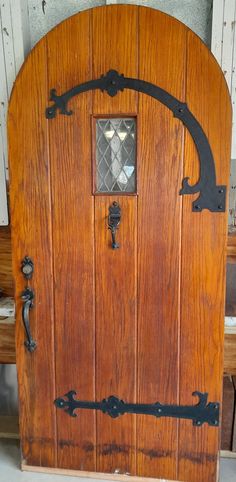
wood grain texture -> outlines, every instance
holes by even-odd
[[[132,403],[136,403],[136,335],[137,331],[136,314],[137,299],[136,274],[137,242],[137,196],[95,196],[95,210],[96,280],[96,399],[101,400],[113,394],[122,400]],[[97,470],[100,472],[136,474],[136,418],[133,414],[126,415],[115,420],[103,414],[97,413]],[[121,207],[121,220],[117,236],[120,248],[116,250],[111,249],[111,234],[108,230],[108,209],[115,199]]]
[[[181,220],[182,199],[179,194],[183,172],[183,127],[168,109],[155,100],[140,93],[139,102],[138,163],[138,248],[139,252],[138,263],[138,283],[139,303],[138,314],[138,402],[151,403],[156,402],[178,404],[178,364],[180,260]],[[184,98],[185,68],[185,28],[167,16],[163,18],[160,12],[147,9],[140,9],[140,31],[139,76],[163,88],[181,100]],[[177,451],[178,421],[174,419],[154,419],[143,416],[138,418],[138,475],[157,476],[169,479],[177,477]]]
[[[138,8],[125,5],[115,5],[102,8],[96,8],[91,11],[92,17],[92,29],[93,49],[92,66],[94,80],[111,69],[117,70],[121,74],[123,74],[128,77],[136,77],[138,73],[138,39],[137,35],[138,29]],[[136,113],[137,92],[130,90],[126,90],[123,92],[119,92],[113,99],[98,90],[93,93],[93,114],[113,114]]]
[[[181,300],[180,363],[180,404],[194,403],[191,393],[196,390],[209,393],[209,400],[221,402],[222,392],[225,281],[226,227],[226,213],[216,214],[205,210],[198,215],[192,213],[192,196],[183,196],[182,249]],[[229,176],[231,109],[224,78],[214,58],[211,54],[193,33],[189,30],[187,39],[186,101],[190,109],[201,124],[209,139],[216,165],[217,183],[228,184]],[[179,437],[179,467],[178,478],[183,481],[187,474],[190,482],[215,481],[217,477],[217,464],[219,444],[219,431],[205,424],[198,430],[186,421],[181,421]],[[198,179],[199,173],[198,159],[193,142],[186,131],[184,177],[189,176],[192,184]]]
[[[46,41],[42,40],[27,59],[16,82],[10,102],[8,121],[10,171],[10,198],[12,229],[13,269],[16,287],[16,336],[20,413],[20,431],[23,457],[29,464],[56,466],[55,439],[55,411],[51,401],[55,398],[54,352],[53,317],[53,304],[51,226],[51,207],[49,181],[49,171],[47,123],[44,113],[48,98],[47,78],[46,73],[47,60]],[[26,255],[31,257],[36,265],[31,285],[35,293],[35,305],[30,314],[30,320],[33,337],[37,342],[37,348],[33,355],[26,351],[24,344],[25,335],[21,317],[22,301],[20,297],[26,284],[20,271],[21,261]]]
[[[52,177],[52,203],[53,215],[52,219],[53,237],[55,316],[56,366],[56,386],[57,396],[61,396],[70,390],[77,390],[79,399],[94,400],[95,373],[94,360],[95,353],[94,296],[94,260],[93,256],[94,234],[94,210],[91,189],[91,158],[90,135],[91,93],[87,93],[73,99],[70,104],[74,112],[73,116],[69,117],[58,115],[54,121],[49,123],[50,150]],[[48,39],[48,92],[52,86],[62,93],[77,84],[83,82],[91,77],[90,66],[89,11],[82,15],[74,16],[52,32]],[[58,467],[94,471],[96,468],[95,413],[82,410],[77,420],[71,418],[63,411],[57,411],[58,449]],[[56,48],[60,43],[60,49]]]
[[[11,237],[11,231],[9,226],[5,227],[0,227],[0,289],[3,295],[12,296],[14,295],[14,284],[12,270],[12,260]]]
[[[17,350],[21,411],[21,434],[25,466],[57,467],[62,472],[72,469],[88,472],[114,473],[135,475],[193,482],[215,482],[217,477],[217,461],[219,446],[219,430],[213,427],[193,427],[190,421],[129,415],[114,419],[92,410],[79,410],[77,419],[71,418],[62,410],[54,411],[53,400],[74,388],[81,400],[100,400],[112,394],[127,401],[193,404],[192,391],[209,392],[210,401],[221,401],[222,392],[224,295],[227,213],[192,212],[193,196],[178,196],[183,176],[190,176],[191,183],[199,178],[199,162],[192,140],[179,121],[161,103],[128,89],[111,99],[106,92],[89,92],[71,99],[69,106],[74,112],[70,117],[58,114],[54,120],[46,121],[44,114],[50,88],[56,88],[58,95],[80,83],[100,76],[110,69],[157,84],[182,101],[186,101],[208,136],[215,158],[218,184],[228,184],[230,144],[230,103],[224,80],[214,59],[199,39],[178,21],[157,11],[141,7],[116,5],[83,12],[57,26],[32,52],[16,83],[10,106],[9,129],[11,171],[11,208],[17,307]],[[93,196],[92,149],[93,116],[137,116],[137,195]],[[20,294],[25,285],[19,269],[21,259],[28,254],[35,260],[35,271],[32,282],[37,297],[31,315],[32,332],[38,343],[37,351],[31,356],[24,349]],[[107,228],[108,207],[115,200],[121,204],[122,218],[118,233],[121,248],[115,252],[110,248],[111,234]]]
[[[95,196],[95,204],[96,288],[96,396],[99,400],[111,395],[115,395],[121,399],[132,402],[136,402],[136,343],[137,323],[136,314],[137,310],[136,273],[137,245],[137,196],[119,196],[115,194],[111,196]],[[113,6],[104,8],[99,8],[92,11],[92,28],[93,50],[92,58],[93,78],[97,78],[110,69],[115,69],[120,73],[134,77],[138,77],[138,46],[136,41],[138,25],[138,8]],[[113,473],[116,471],[136,475],[136,416],[126,415],[115,420],[98,413],[97,418],[97,471]],[[137,92],[126,90],[112,99],[105,93],[96,90],[93,95],[93,115],[132,115],[137,115]],[[108,208],[115,199],[119,203],[123,212],[118,234],[121,249],[111,250],[111,234],[107,227]]]

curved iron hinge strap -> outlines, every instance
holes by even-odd
[[[194,426],[200,426],[205,423],[217,427],[219,426],[219,410],[220,404],[217,402],[208,402],[208,393],[203,393],[196,391],[191,395],[196,396],[200,399],[196,405],[176,405],[162,404],[158,402],[150,404],[140,403],[128,403],[114,396],[109,396],[108,398],[101,401],[91,401],[77,400],[74,398],[76,394],[75,390],[71,390],[62,397],[57,398],[54,403],[57,408],[62,409],[69,415],[73,417],[78,416],[75,412],[76,409],[80,409],[99,410],[113,418],[116,418],[126,413],[137,414],[151,415],[158,418],[165,417],[172,417],[182,419],[191,419]]]
[[[188,130],[192,137],[198,153],[200,164],[200,174],[198,182],[194,185],[189,185],[189,177],[185,177],[182,182],[182,188],[179,193],[181,195],[199,193],[198,197],[193,203],[192,207],[193,211],[202,211],[202,209],[207,209],[213,212],[225,212],[226,185],[216,185],[216,175],[213,155],[206,135],[200,124],[188,108],[187,104],[180,101],[163,89],[153,84],[143,80],[125,77],[114,70],[110,70],[106,75],[102,75],[99,79],[89,81],[76,86],[58,97],[56,90],[52,89],[50,93],[50,100],[55,103],[46,109],[46,118],[51,119],[55,117],[58,109],[61,114],[67,115],[71,115],[72,111],[68,109],[67,104],[71,98],[81,93],[98,89],[105,91],[112,97],[125,89],[129,89],[144,93],[154,98],[159,101],[172,111],[175,117],[181,120]]]

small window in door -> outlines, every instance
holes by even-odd
[[[132,117],[121,118],[96,118],[96,175],[95,192],[100,193],[134,193],[136,190],[136,118]]]

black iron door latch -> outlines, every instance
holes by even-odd
[[[114,201],[110,207],[109,208],[108,225],[108,229],[111,230],[112,240],[112,249],[118,249],[119,245],[116,241],[116,232],[120,223],[121,217],[121,209],[118,203]]]

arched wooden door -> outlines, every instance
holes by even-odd
[[[226,229],[225,190],[229,174],[231,114],[230,101],[224,78],[214,58],[198,37],[180,22],[158,11],[147,8],[123,5],[95,8],[76,15],[59,25],[37,44],[26,61],[16,81],[9,108],[10,191],[13,250],[17,308],[16,335],[20,406],[20,429],[24,469],[35,466],[114,474],[126,474],[192,482],[212,482],[217,480],[219,440],[219,406],[222,394],[222,366]],[[22,322],[22,306],[26,329],[28,320],[35,347]]]

